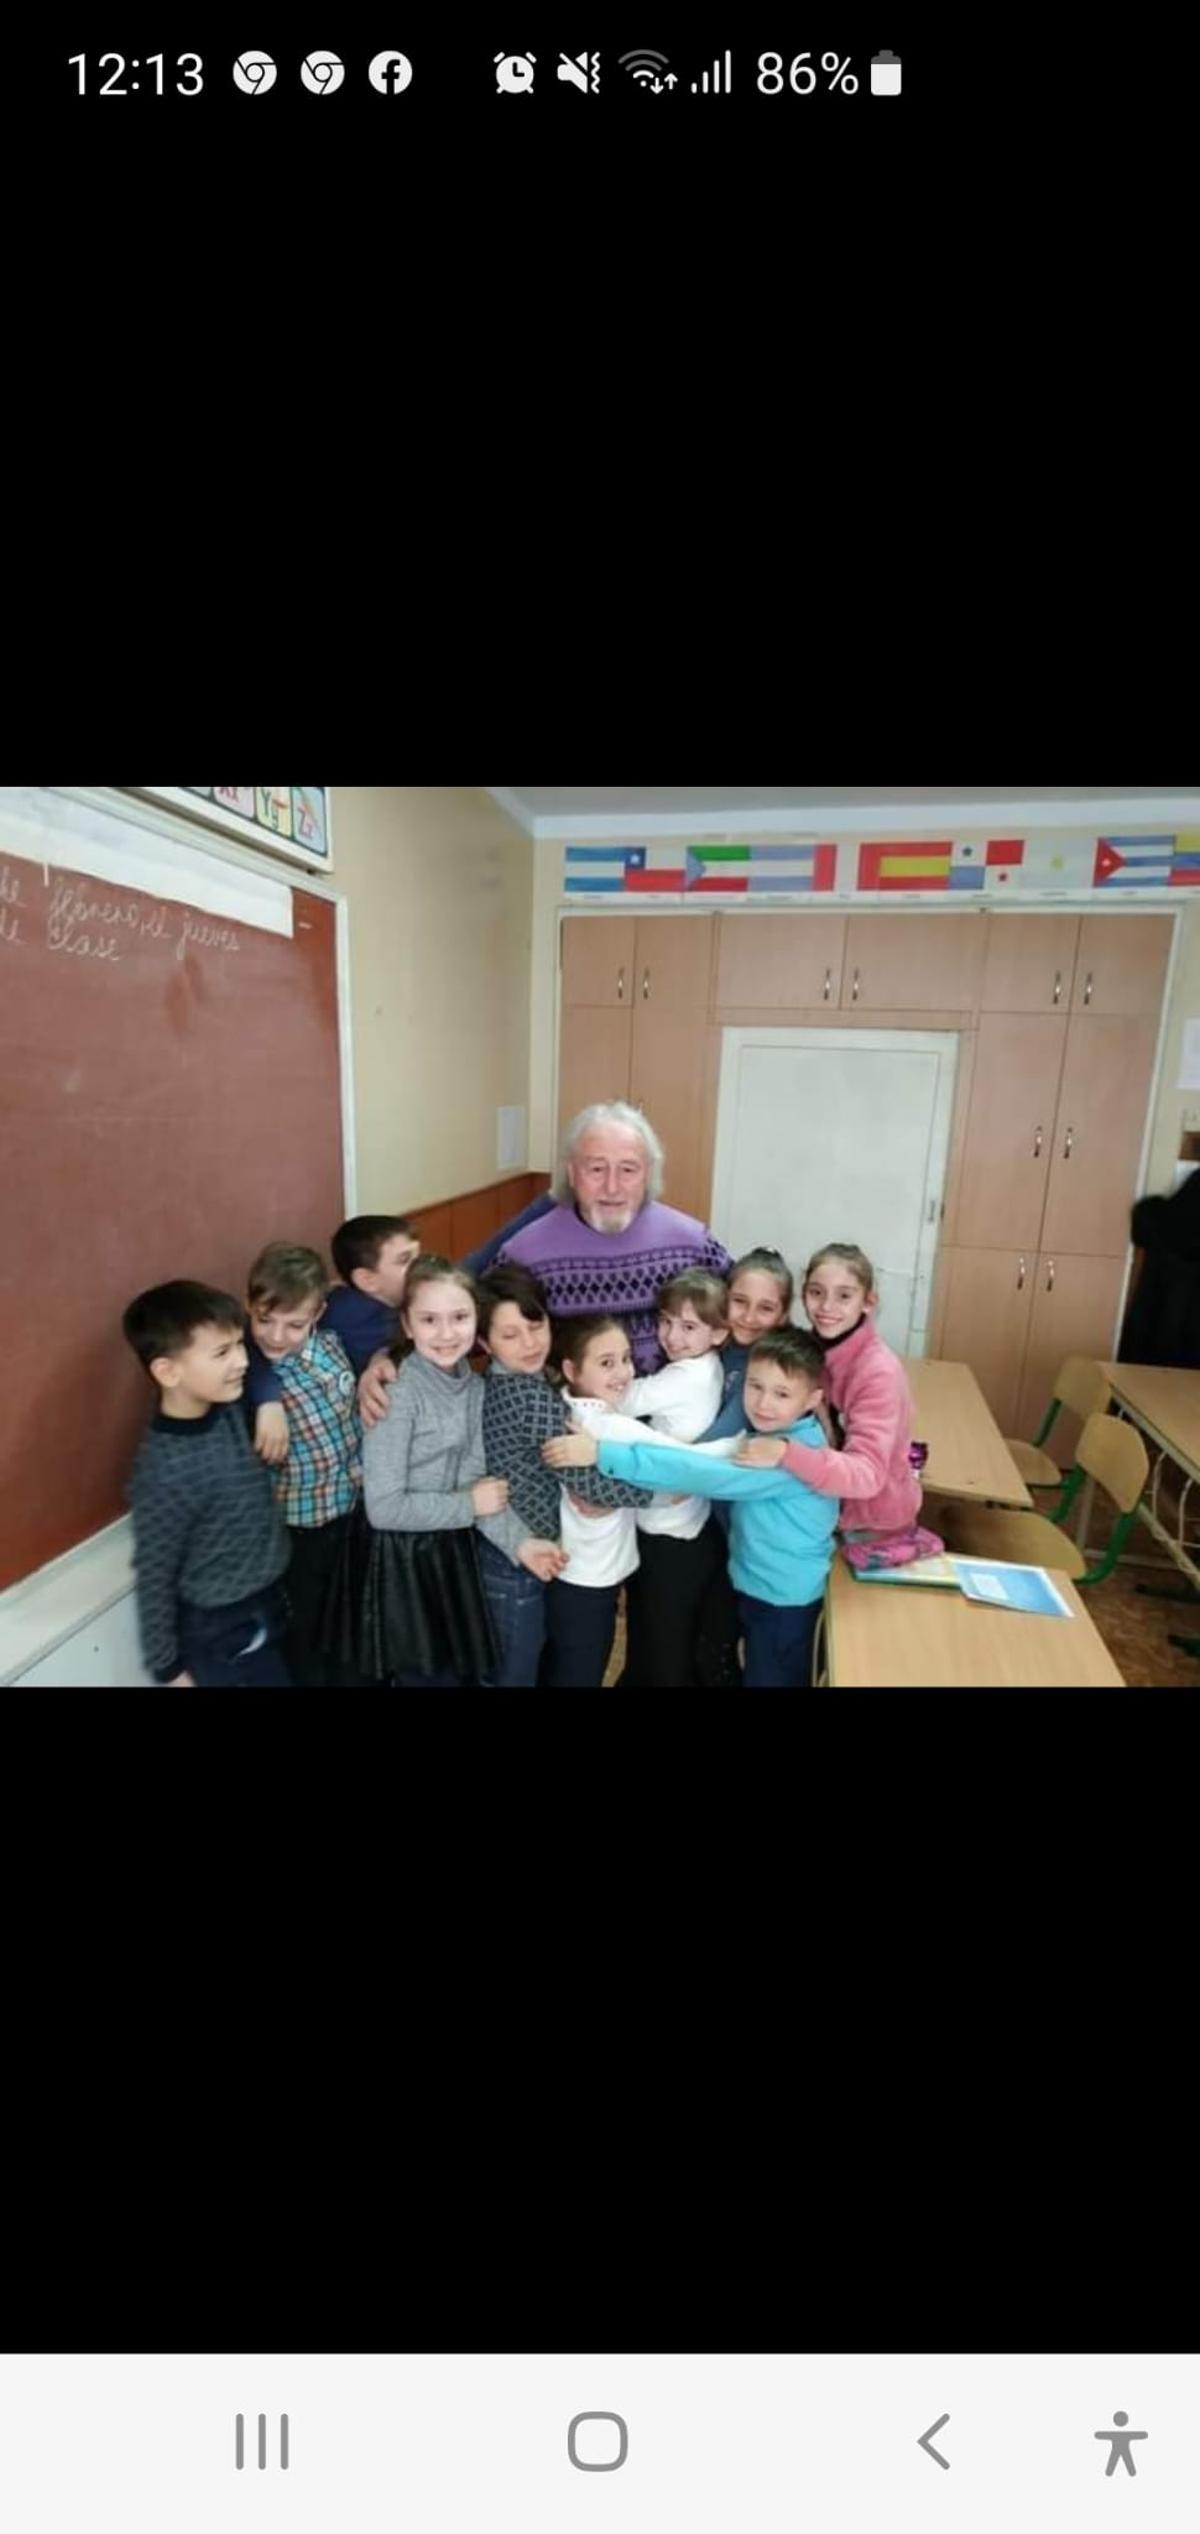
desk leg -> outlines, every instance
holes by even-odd
[[[814,1634],[811,1674],[812,1685],[819,1687],[829,1686],[828,1658],[827,1602],[823,1602]]]

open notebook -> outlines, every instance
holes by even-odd
[[[862,1583],[928,1585],[960,1590],[965,1596],[997,1608],[1007,1608],[1048,1616],[1073,1617],[1070,1606],[1049,1573],[1043,1567],[944,1553],[901,1566],[866,1570],[850,1569]]]

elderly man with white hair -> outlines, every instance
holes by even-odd
[[[666,1282],[687,1269],[702,1268],[724,1277],[732,1264],[730,1255],[701,1222],[661,1202],[664,1156],[660,1140],[642,1113],[623,1101],[592,1104],[578,1113],[564,1132],[558,1173],[538,1219],[522,1218],[498,1235],[497,1262],[519,1262],[540,1280],[552,1318],[604,1312],[622,1321],[639,1376],[656,1370],[662,1358],[657,1336],[656,1298]]]

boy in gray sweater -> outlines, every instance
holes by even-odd
[[[130,1483],[139,1620],[145,1664],[157,1684],[175,1687],[293,1686],[281,1649],[289,1608],[280,1580],[289,1562],[289,1542],[266,1467],[254,1456],[240,1403],[247,1369],[243,1308],[232,1296],[200,1283],[180,1279],[146,1290],[132,1301],[123,1315],[123,1333],[159,1391],[158,1409],[137,1453]]]

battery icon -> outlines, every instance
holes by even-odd
[[[871,58],[871,93],[879,95],[898,95],[901,91],[901,75],[902,67],[900,58],[888,50]]]

